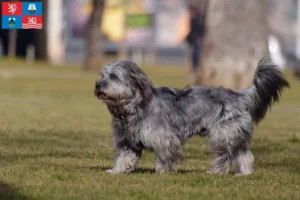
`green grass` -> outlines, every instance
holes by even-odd
[[[177,172],[170,175],[159,175],[154,173],[154,154],[150,152],[144,153],[138,169],[135,173],[128,175],[109,175],[104,173],[105,169],[112,167],[113,161],[112,137],[110,123],[110,116],[105,106],[93,96],[94,81],[98,78],[98,73],[82,72],[77,68],[57,68],[40,65],[29,66],[18,62],[12,64],[6,61],[1,61],[0,66],[0,199],[8,200],[17,199],[62,200],[137,199],[270,199],[300,199],[300,83],[288,76],[292,84],[290,90],[286,90],[283,94],[281,103],[276,104],[265,120],[256,129],[251,147],[255,157],[255,171],[252,175],[239,177],[229,175],[223,176],[206,174],[205,171],[209,170],[212,158],[207,149],[206,139],[195,137],[188,141],[184,146],[185,159],[177,168]],[[145,71],[155,85],[163,85],[177,87],[183,87],[187,85],[184,69],[180,68],[170,68],[144,67]]]

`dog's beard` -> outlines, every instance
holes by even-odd
[[[94,93],[96,97],[100,100],[105,100],[109,98],[106,93],[100,90],[95,89],[95,92]]]
[[[123,90],[121,85],[120,87],[119,85],[119,89],[113,87],[109,87],[110,86],[100,89],[95,88],[94,94],[98,99],[103,101],[105,104],[110,105],[117,106],[115,105],[124,104],[125,102],[129,102],[131,101],[133,97],[133,93],[127,89],[123,87]]]
[[[119,100],[119,98],[113,98],[113,97],[108,95],[105,91],[100,91],[102,90],[95,89],[95,92],[94,93],[96,97],[104,103],[108,105],[117,105],[117,103]]]

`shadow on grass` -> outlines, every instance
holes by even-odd
[[[132,173],[135,174],[154,174],[156,173],[154,168],[146,168],[143,167],[135,169]],[[197,173],[202,174],[200,173],[205,173],[205,171],[203,170],[194,170],[178,169],[172,174],[192,174]],[[93,170],[97,170],[105,172],[107,170],[112,168],[110,167],[89,167],[89,169]]]
[[[143,174],[154,174],[155,172],[155,170],[150,168],[137,168],[137,169],[132,172],[132,173]],[[105,172],[107,170],[112,168],[112,165],[111,167],[107,166],[103,167],[104,166],[91,166],[93,167],[88,167],[89,170],[98,171]]]
[[[148,168],[140,168],[136,169],[133,173],[142,174],[154,174],[156,173],[155,170],[156,169]],[[199,173],[203,173],[206,171],[196,170],[190,170],[182,169],[178,169],[172,174],[190,174]]]
[[[0,199],[3,200],[30,200],[28,199],[32,200],[32,198],[29,198],[21,194],[15,189],[13,188],[9,185],[0,181]]]

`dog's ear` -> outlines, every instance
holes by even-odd
[[[137,64],[130,62],[131,63],[126,63],[130,65],[131,66],[127,68],[129,73],[129,75],[132,81],[133,86],[138,89],[138,90],[143,98],[143,99],[148,100],[150,100],[153,96],[153,86],[151,82],[147,77],[143,71],[137,66]]]
[[[153,95],[153,90],[152,83],[146,78],[148,77],[133,77],[134,79],[135,84],[136,82],[136,86],[139,90],[141,95],[144,99],[148,100],[152,99]]]

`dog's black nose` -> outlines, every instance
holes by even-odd
[[[103,81],[96,81],[95,87],[98,89],[100,89],[103,85]]]
[[[95,85],[96,89],[100,89],[100,85],[99,82],[96,82]]]

